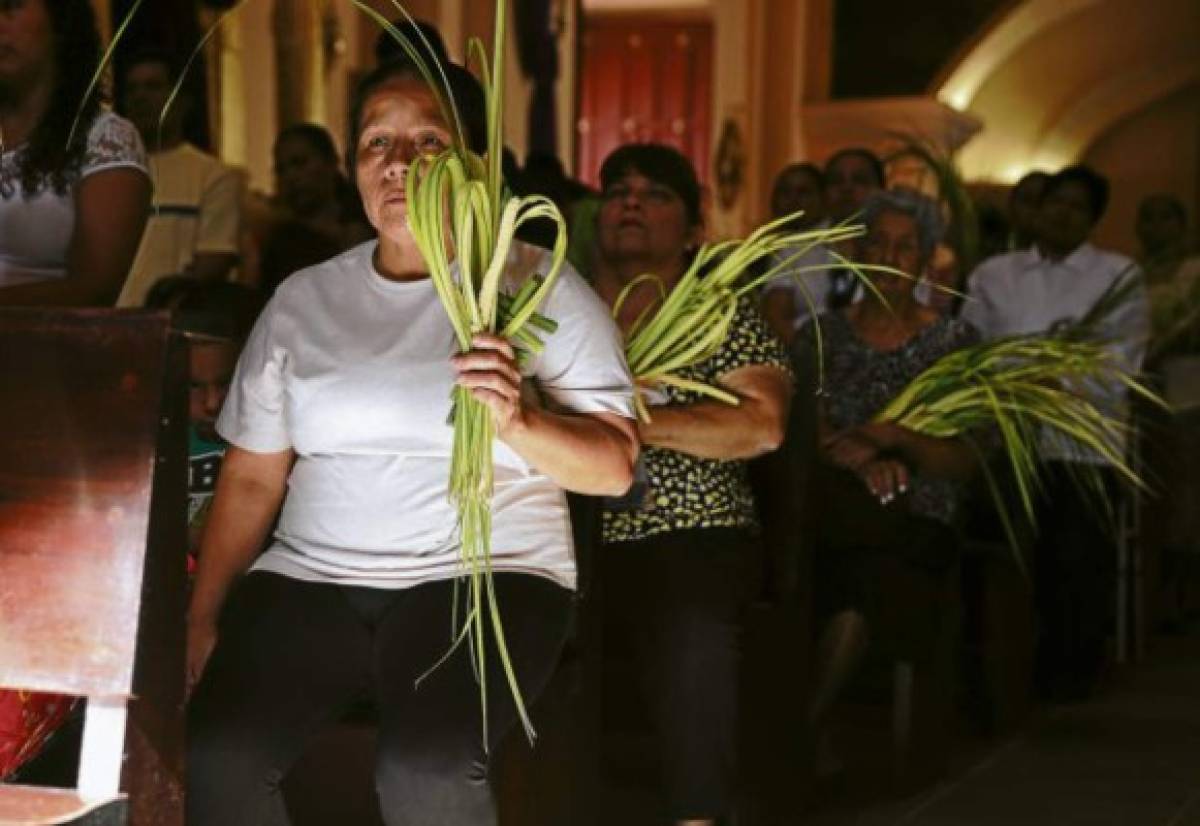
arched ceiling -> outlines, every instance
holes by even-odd
[[[967,178],[1011,182],[1032,168],[1052,169],[1079,159],[1090,144],[1112,125],[1200,79],[1200,2],[1185,0],[1024,0],[999,19],[947,73],[935,91],[941,101],[982,119],[985,129],[960,152],[960,163]]]

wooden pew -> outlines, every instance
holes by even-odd
[[[73,790],[0,784],[0,822],[7,824],[77,823],[181,826],[183,791],[183,686],[186,519],[186,355],[182,342],[171,337],[166,314],[122,311],[0,310],[0,619],[0,687],[74,695],[88,698],[78,778]]]

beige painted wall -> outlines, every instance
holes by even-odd
[[[1112,185],[1112,197],[1108,212],[1097,229],[1096,238],[1099,244],[1130,254],[1137,253],[1137,244],[1133,229],[1138,202],[1147,195],[1160,192],[1172,193],[1182,199],[1188,209],[1194,244],[1196,239],[1197,213],[1200,209],[1200,85],[1193,86],[1160,101],[1115,125],[1086,151],[1083,160],[1109,177]]]

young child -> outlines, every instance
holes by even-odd
[[[148,295],[147,306],[173,310],[172,327],[187,340],[189,368],[189,401],[188,560],[189,574],[194,568],[196,551],[212,498],[225,446],[215,431],[215,422],[225,398],[244,340],[263,305],[263,300],[256,290],[240,285],[222,282],[202,282],[185,278],[167,278],[158,282]]]

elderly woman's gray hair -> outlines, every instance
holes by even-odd
[[[942,241],[943,229],[940,207],[935,200],[915,190],[904,188],[894,188],[890,190],[874,192],[863,205],[863,222],[869,231],[874,222],[881,213],[890,211],[902,213],[913,218],[917,228],[920,253],[924,259],[928,259],[938,242]]]

